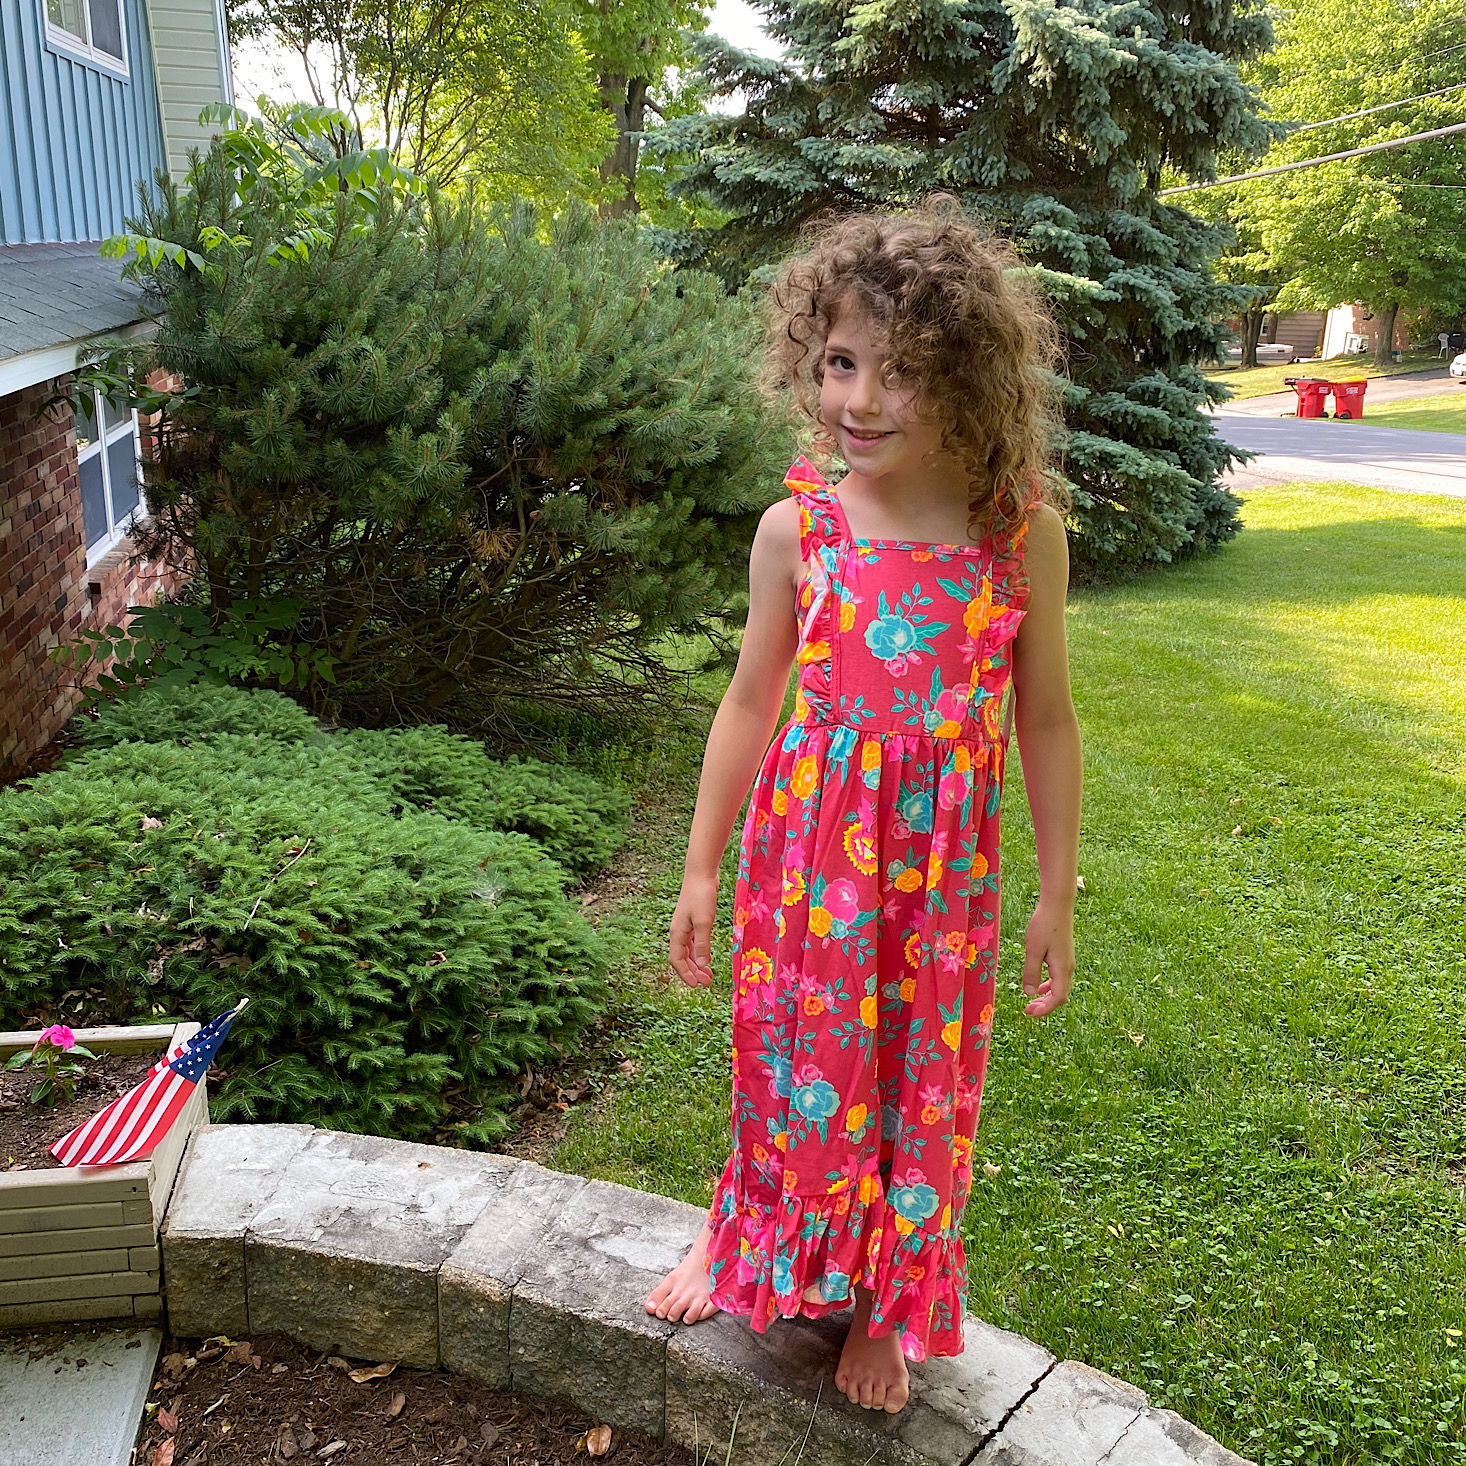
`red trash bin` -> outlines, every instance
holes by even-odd
[[[1303,378],[1285,378],[1284,383],[1294,388],[1297,400],[1296,417],[1301,418],[1320,418],[1325,416],[1325,402],[1334,385],[1329,379]]]
[[[1362,418],[1367,379],[1361,379],[1332,383],[1332,390],[1335,402],[1335,417],[1341,419],[1353,419]]]

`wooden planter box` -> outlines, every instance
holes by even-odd
[[[0,1328],[110,1318],[157,1319],[161,1314],[158,1230],[191,1131],[208,1122],[206,1084],[201,1082],[149,1160],[121,1165],[0,1172]],[[74,1030],[78,1043],[97,1053],[154,1053],[171,1049],[198,1031],[198,1023]],[[20,1049],[33,1047],[40,1032],[0,1034],[0,1064]]]

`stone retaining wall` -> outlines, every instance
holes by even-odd
[[[845,1325],[840,1319],[781,1321],[763,1336],[726,1314],[688,1328],[648,1316],[642,1303],[652,1284],[683,1255],[703,1220],[700,1209],[609,1183],[561,1174],[511,1158],[289,1126],[239,1125],[200,1129],[191,1142],[161,1237],[169,1325],[182,1336],[273,1332],[357,1358],[443,1367],[503,1388],[570,1399],[600,1419],[724,1456],[736,1419],[735,1466],[775,1466],[802,1440],[801,1466],[1244,1466],[1247,1464],[1172,1412],[1152,1408],[1141,1391],[1076,1362],[1060,1363],[1036,1344],[968,1317],[965,1354],[913,1367],[913,1401],[897,1416],[862,1411],[834,1391],[833,1371]]]

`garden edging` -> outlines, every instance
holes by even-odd
[[[194,1132],[160,1239],[169,1326],[185,1336],[276,1332],[353,1357],[443,1368],[504,1388],[568,1398],[603,1421],[723,1455],[736,1417],[736,1466],[775,1466],[803,1438],[802,1466],[1244,1466],[1242,1459],[1127,1384],[969,1317],[965,1354],[915,1367],[913,1401],[895,1417],[863,1411],[832,1391],[842,1321],[784,1321],[762,1336],[726,1314],[689,1328],[649,1317],[641,1306],[651,1283],[683,1254],[703,1220],[698,1208],[605,1182],[566,1175],[514,1158],[288,1125],[224,1125]]]

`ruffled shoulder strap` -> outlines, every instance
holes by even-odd
[[[805,457],[800,456],[785,475],[785,482],[800,505],[800,536],[801,558],[807,562],[821,548],[834,545],[849,538],[848,526],[837,496],[819,472]]]

